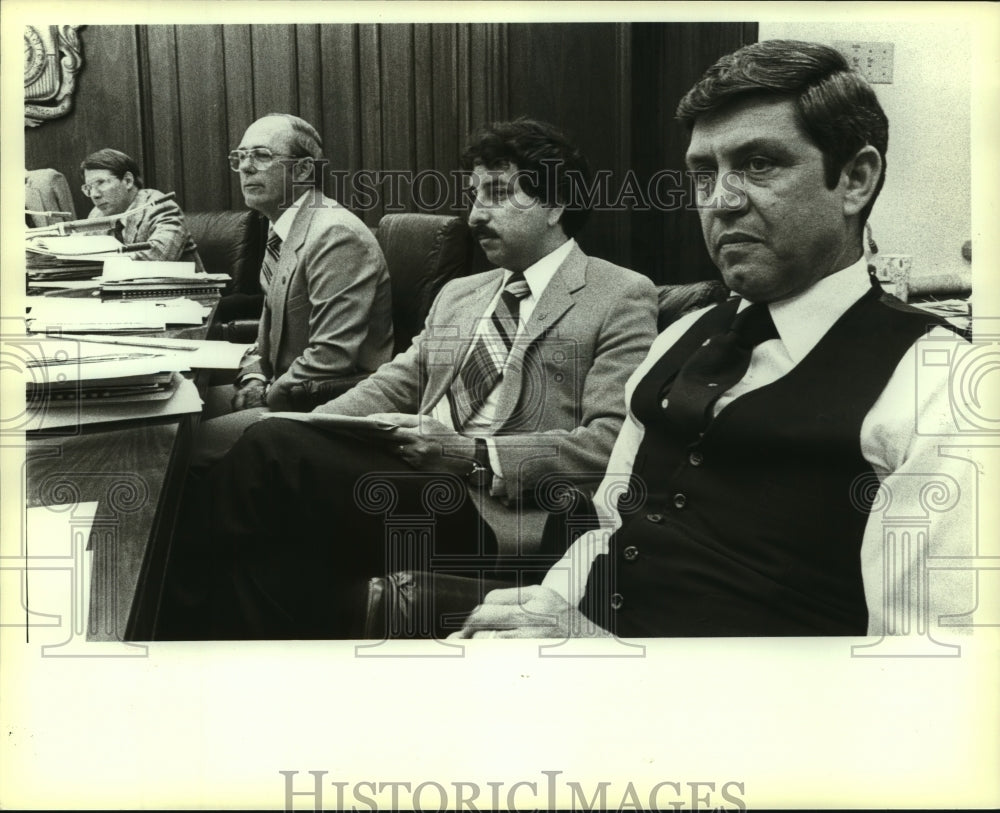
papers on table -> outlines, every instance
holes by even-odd
[[[75,289],[99,289],[100,285],[99,281],[92,279],[83,280],[67,279],[60,279],[56,280],[29,280],[28,285],[29,289],[43,290],[54,289],[72,290]]]
[[[33,298],[28,301],[27,327],[34,333],[60,333],[75,332],[120,333],[138,331],[164,331],[168,325],[201,325],[211,312],[210,307],[184,297],[155,302],[101,301],[88,299],[51,297],[47,298]]]
[[[68,336],[64,334],[64,338],[87,343],[101,343],[118,348],[123,352],[152,348],[172,358],[171,364],[181,365],[172,369],[203,369],[236,370],[240,368],[247,351],[253,346],[249,344],[238,344],[222,341],[200,340],[134,336],[122,337],[106,335]]]
[[[121,257],[122,244],[111,235],[48,236],[29,238],[26,244],[26,268],[29,285],[34,282],[58,280],[79,280],[92,279],[101,273],[103,259],[111,257]]]
[[[115,345],[33,337],[27,337],[18,343],[25,357],[26,432],[68,428],[89,424],[160,417],[200,411],[202,403],[194,383],[180,375],[189,365],[178,362],[178,352],[151,348],[125,348]]]
[[[63,259],[93,259],[99,255],[120,256],[119,251],[123,246],[113,235],[101,235],[48,236],[29,238],[26,243],[26,249],[31,253]]]
[[[162,400],[151,400],[114,403],[77,403],[71,408],[48,408],[44,402],[33,406],[29,404],[25,431],[30,432],[58,430],[71,430],[80,426],[122,421],[159,418],[201,412],[202,401],[193,382],[175,374],[177,384],[169,398]]]
[[[231,278],[228,274],[212,274],[196,271],[192,262],[134,261],[128,257],[120,256],[105,261],[100,281],[102,293],[127,297],[176,295],[183,292],[211,292],[221,290]]]
[[[57,375],[89,378],[104,377],[104,370],[125,371],[122,375],[132,375],[138,372],[181,372],[197,369],[235,370],[240,368],[244,356],[251,346],[221,341],[214,341],[131,336],[127,337],[92,335],[76,337],[65,335],[59,338],[43,336],[27,336],[13,340],[29,357],[26,366],[29,372],[42,370],[52,377]]]
[[[195,384],[180,374],[196,368],[237,370],[248,346],[219,341],[182,340],[162,338],[128,337],[141,344],[125,344],[122,337],[101,337],[105,342],[64,337],[25,336],[10,342],[18,347],[24,362],[26,421],[25,431],[50,430],[89,424],[160,417],[199,412],[202,404]]]
[[[164,279],[166,278],[187,281],[205,276],[196,271],[194,262],[188,261],[136,261],[127,256],[119,256],[105,261],[101,278],[102,283],[132,282]]]
[[[172,364],[169,358],[155,350],[130,350],[111,345],[87,344],[69,340],[42,340],[32,343],[26,341],[21,347],[32,354],[26,362],[26,398],[29,409],[71,408],[81,403],[117,403],[168,399],[179,384],[174,366],[182,370],[189,369],[184,365]]]
[[[917,301],[908,303],[912,305],[935,314],[944,319],[965,335],[969,335],[971,328],[971,303],[966,299],[953,298],[933,301]]]

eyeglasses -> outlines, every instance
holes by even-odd
[[[98,179],[89,183],[85,183],[81,187],[82,192],[89,197],[92,191],[97,192],[102,191],[108,184],[120,179],[112,177],[108,178]]]
[[[229,164],[233,172],[238,172],[244,160],[249,160],[254,167],[260,170],[265,170],[269,168],[273,162],[276,156],[281,156],[295,158],[303,157],[280,153],[275,153],[266,148],[254,148],[249,150],[239,149],[231,151],[228,155]]]

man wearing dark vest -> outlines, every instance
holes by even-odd
[[[969,465],[938,451],[957,432],[950,408],[948,365],[918,368],[927,348],[961,354],[970,347],[929,315],[885,294],[868,275],[862,244],[863,228],[884,180],[889,123],[871,88],[835,49],[812,43],[766,40],[721,58],[681,101],[676,115],[691,131],[686,163],[694,180],[705,245],[736,297],[678,320],[660,335],[626,387],[627,416],[596,499],[602,527],[580,538],[538,586],[493,591],[469,617],[457,637],[865,635],[907,631],[897,624],[913,594],[927,617],[963,607],[962,579],[927,578],[923,556],[960,555],[971,536],[967,502],[973,490]],[[890,499],[898,516],[931,516],[926,541],[914,536],[901,546],[886,533],[877,509]],[[938,511],[927,511],[927,487],[932,476],[954,486]]]

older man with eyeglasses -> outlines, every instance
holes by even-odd
[[[194,242],[186,226],[183,212],[174,200],[159,200],[164,194],[156,189],[145,188],[140,167],[128,154],[107,147],[88,155],[81,164],[80,169],[83,178],[82,191],[95,204],[89,218],[100,218],[116,215],[122,216],[108,231],[124,244],[150,243],[149,247],[129,254],[134,260],[161,261],[193,261],[198,271],[204,270]]]
[[[390,286],[385,260],[373,235],[361,220],[321,192],[322,143],[319,134],[309,123],[294,115],[273,113],[254,121],[228,159],[233,172],[238,172],[246,205],[264,214],[270,222],[267,246],[260,277],[265,299],[255,350],[248,356],[233,385],[210,389],[197,446],[196,464],[209,463],[224,452],[264,410],[292,410],[291,389],[304,382],[372,372],[390,358],[393,345]]]

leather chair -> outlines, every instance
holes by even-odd
[[[459,217],[428,214],[390,214],[384,216],[373,231],[386,259],[391,284],[394,339],[394,354],[405,350],[420,331],[435,297],[443,285],[451,279],[471,273],[473,243],[465,220]],[[304,411],[338,396],[369,375],[365,373],[341,378],[306,382],[292,389],[293,404],[297,410]]]
[[[253,210],[193,212],[185,214],[186,222],[206,270],[213,273],[227,273],[232,278],[223,291],[208,338],[249,343],[256,339],[258,321],[263,305],[263,295],[259,280],[259,273],[265,250],[268,224],[264,216]]]
[[[353,621],[351,637],[379,640],[398,638],[442,638],[459,629],[467,616],[491,589],[538,584],[571,544],[583,533],[599,526],[593,502],[582,491],[565,483],[549,495],[553,505],[537,548],[534,552],[499,561],[494,572],[464,575],[459,565],[445,566],[434,572],[407,570],[369,579],[351,599],[361,611]]]
[[[28,170],[25,174],[25,196],[26,224],[30,227],[40,227],[68,221],[76,220],[76,212],[68,181],[63,174],[53,169]],[[27,211],[38,212],[66,212],[66,215],[27,214]]]

